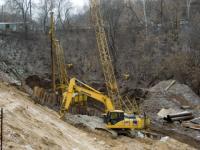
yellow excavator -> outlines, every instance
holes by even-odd
[[[51,32],[53,41],[53,45],[55,49],[55,56],[58,67],[60,83],[63,94],[63,97],[61,107],[61,115],[63,115],[65,111],[69,111],[70,107],[73,103],[78,103],[85,102],[89,96],[93,100],[99,102],[103,104],[105,108],[103,116],[106,127],[112,135],[117,133],[118,134],[126,134],[131,137],[133,129],[139,129],[137,130],[143,129],[149,126],[150,122],[149,118],[145,115],[136,115],[133,113],[127,113],[123,111],[122,106],[124,101],[122,99],[119,93],[119,91],[114,73],[114,72],[106,38],[105,32],[103,28],[103,23],[100,15],[96,5],[95,0],[91,0],[93,13],[93,18],[95,23],[95,29],[97,37],[97,41],[104,74],[107,86],[108,96],[98,91],[86,84],[82,82],[75,78],[69,79],[65,70],[65,64],[64,59],[63,50],[59,42],[55,37],[55,33],[53,15],[52,13],[51,18]],[[115,132],[110,132],[111,131],[117,131]]]
[[[69,111],[69,109],[72,103],[76,102],[80,103],[82,101],[76,101],[76,97],[77,98],[79,94],[84,95],[91,98],[95,101],[102,103],[105,107],[105,114],[103,114],[104,121],[106,124],[106,129],[111,129],[116,132],[115,133],[119,134],[124,133],[122,134],[127,134],[128,136],[132,136],[132,129],[143,129],[149,126],[150,122],[150,120],[144,115],[140,115],[140,116],[132,114],[126,114],[124,111],[120,110],[115,110],[115,107],[111,99],[107,96],[84,83],[75,78],[72,78],[69,83],[68,89],[63,95],[63,102],[62,113],[66,112],[64,111]],[[85,101],[84,99],[81,100]]]

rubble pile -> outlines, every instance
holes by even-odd
[[[153,87],[148,90],[148,94],[142,105],[143,110],[151,117],[152,123],[151,129],[156,132],[163,133],[161,134],[167,135],[184,142],[192,145],[197,148],[200,148],[199,141],[200,143],[199,124],[196,122],[195,124],[191,122],[193,118],[200,118],[200,112],[199,107],[200,103],[200,99],[187,85],[181,84],[176,81],[172,80],[167,81],[162,81]]]
[[[179,110],[180,110],[183,108],[189,108],[193,110],[195,110],[195,108],[198,108],[200,104],[200,98],[186,85],[176,82],[170,87],[166,90],[166,89],[173,81],[174,80],[170,80],[166,81],[162,81],[153,87],[148,90],[148,92],[149,92],[147,97],[142,105],[143,109],[147,112],[152,116],[155,116],[160,110],[164,108],[167,109],[172,108],[178,111]]]

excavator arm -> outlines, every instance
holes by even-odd
[[[84,94],[85,95],[92,98],[96,101],[100,102],[100,103],[104,104],[105,108],[105,112],[112,111],[114,110],[114,107],[112,102],[110,98],[107,96],[96,90],[91,87],[80,81],[75,78],[72,78],[70,81],[68,88],[68,91],[63,94],[63,101],[64,111],[68,111],[71,103],[72,103],[74,96],[75,98],[76,93]]]
[[[121,110],[115,110],[114,106],[110,98],[107,96],[96,90],[84,83],[80,81],[75,78],[72,78],[69,83],[69,84],[67,92],[64,92],[63,97],[63,109],[61,109],[62,113],[69,110],[70,105],[75,99],[76,95],[85,95],[94,99],[94,101],[97,101],[103,104],[104,104],[105,108],[104,120],[106,124],[107,129],[118,129],[116,130],[122,129],[122,131],[128,131],[129,134],[130,129],[143,129],[147,126],[145,125],[149,125],[150,123],[149,119],[145,117],[133,116],[131,116],[135,118],[132,118],[132,119],[124,115],[127,115]]]

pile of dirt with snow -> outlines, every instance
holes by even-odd
[[[163,108],[167,109],[172,108],[178,110],[182,107],[180,106],[189,106],[193,109],[196,107],[200,106],[200,97],[197,96],[187,85],[181,84],[176,81],[175,83],[170,86],[170,85],[173,81],[174,80],[170,80],[166,81],[162,81],[153,87],[149,89],[149,92],[147,97],[142,105],[143,109],[151,115],[154,116]]]
[[[167,123],[163,120],[163,118],[159,116],[162,111],[160,113],[160,110],[172,110],[175,112],[182,112],[186,110],[182,108],[184,107],[182,106],[188,106],[187,111],[192,112],[194,117],[199,117],[200,115],[200,110],[198,109],[200,105],[200,99],[187,85],[181,84],[176,81],[172,80],[167,80],[169,81],[162,81],[153,87],[148,90],[149,92],[147,96],[142,105],[143,110],[151,117],[151,130],[170,136],[198,148],[199,150],[199,142],[200,140],[199,131],[194,131],[196,130],[186,128],[181,126],[181,122]]]
[[[178,83],[177,80],[168,90],[164,90],[170,85],[171,82],[172,84],[173,80],[169,80],[167,81],[163,81],[159,83],[150,89],[150,91],[155,92],[166,92],[172,95],[182,96],[185,99],[185,103],[188,103],[190,105],[199,105],[200,103],[200,97],[195,94],[187,85]]]

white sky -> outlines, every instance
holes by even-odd
[[[74,9],[74,13],[78,13],[82,11],[85,5],[89,5],[89,1],[87,0],[70,0],[72,4],[72,6]]]
[[[81,13],[83,13],[84,7],[89,5],[89,0],[68,0],[71,2],[72,6],[71,14],[76,14],[74,15]],[[0,0],[0,9],[1,11],[1,7],[5,2],[5,0]],[[39,5],[40,1],[41,0],[32,0],[32,2],[37,3],[35,4]],[[33,18],[37,18],[38,17],[37,13],[33,15]],[[32,11],[36,11],[38,10],[34,10]]]
[[[4,4],[4,1],[2,0],[0,0],[0,6]]]
[[[88,5],[89,1],[87,0],[71,0],[69,1],[73,4],[71,5],[77,10],[75,11],[79,10],[84,9],[82,8],[86,5]],[[0,0],[0,5],[3,5],[4,4],[4,0]],[[38,0],[33,0],[31,0],[34,2],[35,1],[37,4]]]
[[[72,4],[76,7],[82,8],[80,7],[82,7],[86,4],[88,4],[88,0],[70,0]]]

